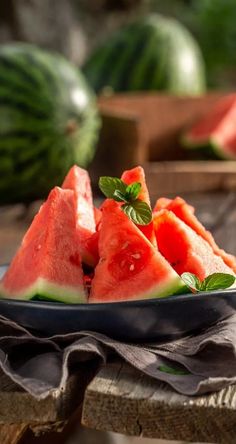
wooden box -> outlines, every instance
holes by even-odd
[[[224,93],[218,92],[199,97],[187,98],[181,98],[159,94],[124,94],[107,97],[100,97],[99,106],[102,117],[102,128],[97,152],[91,170],[92,175],[95,184],[100,175],[109,175],[120,176],[121,171],[141,163],[145,168],[148,183],[155,196],[166,194],[179,194],[183,192],[205,191],[229,189],[236,189],[236,162],[216,161],[191,161],[187,159],[187,154],[181,146],[180,139],[182,131],[214,107],[217,101]]]

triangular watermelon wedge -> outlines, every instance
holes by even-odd
[[[76,196],[76,211],[77,227],[81,245],[81,254],[82,262],[90,266],[94,267],[98,261],[98,238],[96,232],[95,211],[98,217],[98,210],[94,210],[92,195],[92,193],[89,175],[87,171],[75,165],[69,170],[69,171],[61,187],[65,189],[70,189],[74,191]]]
[[[180,276],[183,272],[189,272],[195,274],[201,281],[209,275],[216,272],[228,273],[234,275],[234,272],[224,262],[221,257],[215,254],[214,253],[208,242],[207,242],[193,230],[181,220],[171,211],[163,210],[155,213],[153,219],[158,248],[161,253]]]
[[[227,253],[217,245],[211,233],[205,229],[205,228],[197,218],[194,213],[194,209],[191,205],[187,204],[185,200],[180,197],[177,197],[173,200],[165,198],[161,198],[157,200],[154,209],[154,213],[162,209],[166,209],[172,212],[190,227],[199,235],[205,240],[206,240],[213,250],[216,255],[220,256],[228,267],[232,268],[233,271],[236,272],[236,258],[232,255]]]
[[[99,239],[99,246],[100,260],[95,270],[89,302],[106,302],[152,298],[159,298],[179,293],[186,291],[186,287],[178,275],[168,263],[146,238],[133,222],[129,219],[121,209],[118,203],[108,198],[103,205],[102,220]]]
[[[102,212],[99,208],[95,207],[94,208],[94,216],[96,228],[97,232],[99,230],[99,226],[101,222],[102,216]]]
[[[236,94],[229,94],[220,99],[214,107],[208,114],[204,116],[188,130],[185,133],[182,139],[182,142],[185,147],[190,150],[197,150],[203,154],[212,155],[215,157],[226,159],[236,159],[236,132],[235,128],[236,114]]]
[[[77,303],[86,302],[87,298],[83,282],[83,275],[80,256],[80,246],[76,228],[75,211],[75,199],[74,192],[56,187],[51,191],[47,200],[41,207],[24,237],[21,245],[3,279],[0,286],[0,291],[1,297],[28,300],[34,297],[71,303]]]
[[[146,183],[145,174],[143,168],[139,166],[132,169],[124,171],[121,177],[125,184],[129,185],[134,182],[139,182],[141,185],[141,189],[140,193],[138,197],[141,200],[145,202],[151,207],[150,200],[148,189]],[[156,242],[155,235],[153,227],[153,222],[149,223],[151,224],[145,225],[137,225],[138,227],[151,243],[156,247]]]

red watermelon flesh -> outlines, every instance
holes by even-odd
[[[94,208],[94,216],[96,228],[97,232],[99,229],[99,228],[101,222],[102,216],[102,211],[99,209],[95,207]]]
[[[213,250],[216,255],[220,256],[228,267],[232,268],[233,271],[236,272],[236,259],[234,256],[227,253],[217,245],[211,233],[204,228],[204,227],[194,214],[194,208],[188,204],[187,204],[185,200],[180,197],[176,197],[174,200],[163,198],[158,199],[156,203],[154,208],[154,212],[162,209],[166,209],[173,212],[176,216],[184,222],[190,227],[200,236],[207,241]]]
[[[99,246],[100,260],[95,270],[89,302],[107,302],[162,297],[172,295],[176,293],[183,292],[186,288],[180,278],[168,263],[146,238],[133,222],[129,219],[121,209],[119,204],[111,199],[107,199],[103,206],[102,222],[99,239]]]
[[[184,134],[183,141],[184,145],[189,148],[198,148],[209,145],[218,157],[223,158],[230,158],[234,159],[236,156],[236,131],[235,127],[236,115],[236,94],[230,94],[220,99],[212,111],[202,118],[189,130]]]
[[[82,262],[90,266],[95,266],[98,261],[98,247],[96,231],[96,227],[92,194],[89,175],[87,171],[75,165],[69,170],[69,171],[63,183],[62,188],[66,189],[70,189],[74,191],[76,196],[76,209],[77,227],[81,245],[81,254]]]
[[[162,210],[154,214],[154,225],[158,248],[161,253],[180,276],[183,272],[189,272],[195,274],[201,281],[209,275],[216,272],[234,274],[232,270],[224,262],[221,257],[217,256],[213,251],[209,244],[193,230],[181,220],[171,211],[166,210]]]
[[[129,185],[133,183],[133,182],[137,182],[141,183],[141,189],[140,193],[138,197],[141,200],[145,202],[150,206],[150,199],[148,189],[146,184],[145,175],[143,168],[142,169],[141,165],[130,170],[124,171],[121,177],[121,179],[126,183],[124,184]],[[138,227],[151,243],[156,247],[156,242],[155,235],[153,227],[153,222],[149,223],[151,224],[145,225],[137,225]]]
[[[47,200],[41,207],[24,237],[21,245],[3,279],[0,288],[0,293],[2,297],[18,299],[31,299],[36,296],[40,298],[66,302],[69,303],[77,303],[86,302],[86,294],[83,282],[83,275],[79,250],[80,250],[78,235],[76,228],[75,211],[75,199],[74,192],[56,187],[51,192]]]

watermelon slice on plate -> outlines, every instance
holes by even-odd
[[[209,275],[218,272],[226,273],[234,275],[234,272],[224,262],[222,258],[214,253],[209,243],[200,236],[191,228],[181,220],[171,211],[165,210],[161,210],[161,211],[154,213],[154,225],[158,248],[161,253],[180,276],[183,272],[189,272],[195,274],[201,281]]]
[[[139,182],[141,185],[141,189],[140,193],[138,197],[141,200],[145,202],[150,206],[150,199],[148,189],[146,184],[145,175],[143,168],[142,169],[141,165],[130,170],[124,171],[121,177],[121,179],[126,183],[124,184],[129,185],[135,182]],[[151,243],[156,247],[156,240],[154,231],[153,226],[153,222],[149,223],[151,224],[145,225],[138,225],[138,227]]]
[[[159,298],[185,292],[186,288],[184,284],[178,275],[168,263],[146,238],[133,222],[129,219],[121,209],[118,203],[108,198],[103,205],[103,211],[101,227],[99,239],[99,246],[100,260],[95,270],[95,275],[93,280],[89,302],[106,302],[153,298]]]
[[[235,127],[236,115],[236,94],[230,94],[219,100],[212,111],[202,118],[185,133],[182,140],[184,146],[190,150],[198,150],[204,154],[205,154],[224,159],[236,159],[236,131]]]
[[[96,232],[96,228],[95,215],[92,196],[92,193],[89,175],[87,171],[75,165],[69,170],[69,171],[61,187],[65,189],[70,189],[74,191],[76,196],[76,211],[77,227],[81,245],[81,256],[82,260],[85,264],[94,267],[98,261],[98,238]],[[95,211],[98,218],[98,210]]]
[[[95,207],[94,208],[94,216],[96,228],[96,230],[99,230],[99,226],[101,222],[102,216],[102,212],[99,208]]]
[[[11,264],[1,282],[0,289],[1,297],[8,298],[29,300],[35,297],[42,299],[52,300],[70,303],[79,303],[86,302],[87,297],[83,281],[83,275],[80,256],[80,244],[76,227],[75,210],[75,199],[74,192],[70,190],[63,190],[57,187],[51,191],[47,200],[41,207],[24,237],[21,245]]]
[[[154,209],[154,213],[162,209],[166,209],[173,212],[176,216],[184,222],[190,227],[199,235],[208,242],[208,243],[212,248],[215,254],[221,257],[227,266],[231,268],[236,273],[236,258],[232,255],[227,253],[217,245],[211,233],[205,229],[205,228],[197,218],[194,213],[194,208],[190,205],[183,199],[180,197],[176,197],[175,199],[159,198],[156,202]]]

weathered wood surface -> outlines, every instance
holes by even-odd
[[[0,371],[0,443],[3,444],[50,444],[64,444],[66,438],[74,427],[80,423],[81,411],[81,407],[85,388],[91,379],[94,372],[93,368],[82,365],[75,375],[70,378],[65,391],[56,390],[44,400],[37,400],[15,384]],[[34,437],[35,435],[39,438]]]
[[[18,444],[21,440],[21,439],[24,435],[28,427],[27,424],[22,423],[24,424],[9,424],[1,425],[0,428],[0,440],[1,444]]]
[[[81,368],[74,376],[70,377],[65,391],[56,390],[49,396],[42,400],[38,400],[29,394],[20,387],[12,382],[12,381],[0,371],[0,425],[3,424],[19,423],[26,422],[36,426],[42,424],[67,420],[70,416],[82,402],[85,388],[91,378],[91,370],[87,370],[83,364]]]
[[[108,430],[129,435],[134,435],[154,438],[195,442],[230,444],[236,442],[236,386],[232,386],[219,392],[208,396],[194,397],[182,396],[176,393],[164,383],[160,383],[136,371],[126,364],[117,361],[109,364],[100,371],[87,388],[83,405],[82,422],[86,426],[101,430]],[[185,198],[197,208],[197,214],[203,222],[213,233],[218,243],[228,251],[236,254],[236,238],[235,234],[236,220],[236,196],[233,192],[228,194],[185,194]]]
[[[109,430],[124,434],[154,438],[192,442],[231,444],[236,442],[236,388],[232,386],[219,392],[208,396],[194,397],[189,397],[177,394],[165,384],[154,380],[136,371],[126,364],[117,362],[109,364],[100,371],[87,388],[83,406],[82,423],[86,426],[100,430]]]
[[[169,193],[181,194],[188,190],[189,193],[200,192],[225,191],[236,191],[236,161],[168,161],[166,162],[147,162],[144,166],[146,174],[148,185],[151,192],[151,196],[171,194]]]
[[[99,96],[99,105],[101,110],[107,113],[125,115],[128,113],[132,113],[136,115],[138,119],[139,133],[144,143],[146,161],[157,161],[186,159],[186,153],[181,146],[180,139],[184,129],[190,126],[197,120],[210,111],[215,105],[218,99],[222,97],[222,93],[212,93],[198,97],[176,97],[158,93],[142,93],[122,94],[117,94],[109,96],[103,95]],[[113,153],[116,157],[116,164],[119,165],[119,157],[124,147],[120,146],[119,151]],[[132,164],[137,164],[138,158],[133,150]],[[111,149],[109,144],[104,147],[108,152]],[[110,171],[109,161],[106,169]],[[126,168],[132,166],[127,164]]]
[[[97,187],[99,177],[103,175],[107,175],[108,170],[111,175],[119,177],[124,169],[137,164],[142,164],[146,159],[144,135],[140,131],[138,119],[136,113],[113,111],[107,112],[105,108],[101,113],[102,117],[102,126],[98,143],[96,154],[91,166],[90,171],[94,187]]]

